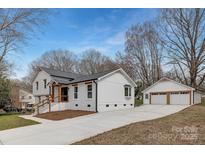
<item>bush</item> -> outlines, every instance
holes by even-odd
[[[135,107],[138,106],[142,105],[143,104],[143,100],[141,99],[135,99]]]
[[[0,76],[0,108],[2,108],[7,104],[9,103],[10,89],[10,84],[9,80],[5,78]]]

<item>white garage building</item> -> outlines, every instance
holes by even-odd
[[[186,85],[182,84],[170,79],[164,77],[157,82],[152,85],[144,90],[143,92],[143,96],[144,104],[163,105],[191,105],[201,103],[201,94],[197,92],[195,92],[195,89]]]

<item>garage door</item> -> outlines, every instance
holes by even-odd
[[[165,93],[152,93],[151,96],[151,104],[158,105],[163,105],[167,104],[167,94]]]
[[[170,97],[170,104],[179,105],[191,104],[190,103],[190,92],[171,92]]]

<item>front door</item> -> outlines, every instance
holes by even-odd
[[[62,87],[61,90],[61,101],[64,102],[68,102],[68,87]]]

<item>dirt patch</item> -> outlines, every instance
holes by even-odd
[[[118,144],[122,145],[124,144],[128,145],[137,144],[144,144],[148,145],[153,144],[176,144],[205,144],[205,106],[201,105],[195,105],[175,114],[162,118],[143,122],[139,122],[128,125],[120,128],[114,129],[110,131],[104,133],[76,143],[74,144],[85,144],[83,145],[92,144],[99,144],[103,145],[114,144]]]
[[[77,117],[85,115],[87,115],[95,113],[95,112],[86,111],[74,110],[67,110],[63,111],[58,111],[46,113],[40,114],[35,117],[46,119],[53,120],[61,120],[71,118]]]

